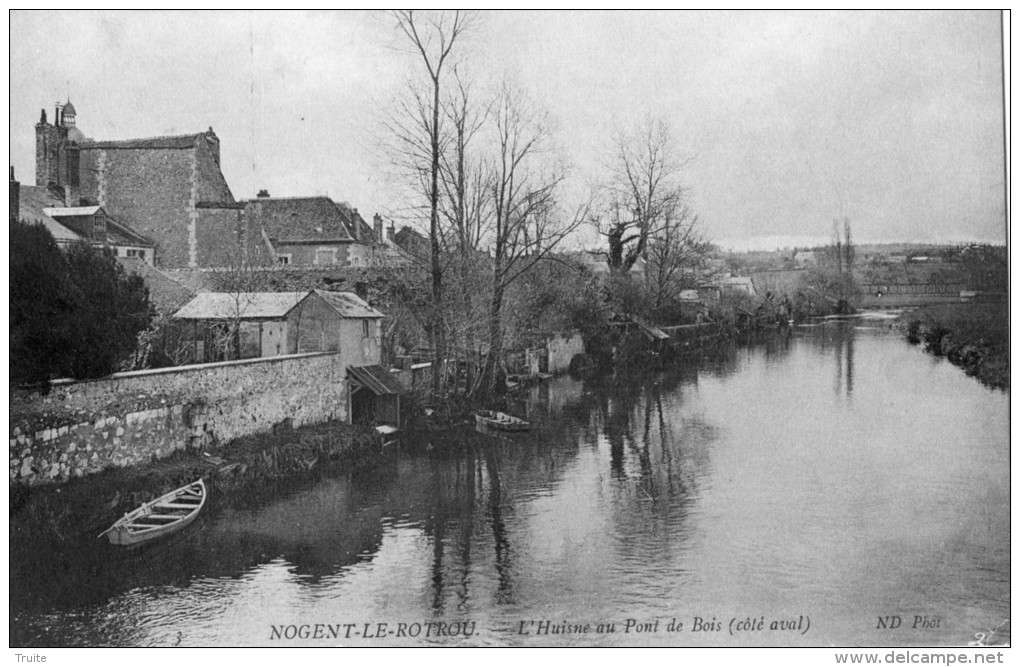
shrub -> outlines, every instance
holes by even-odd
[[[134,351],[138,334],[147,327],[152,318],[147,289],[139,276],[128,276],[110,252],[83,242],[73,245],[64,254],[44,227],[19,222],[12,224],[10,234],[11,283],[10,294],[10,324],[11,380],[17,382],[43,382],[56,377],[95,378],[117,371],[120,362]]]

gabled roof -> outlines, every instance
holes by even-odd
[[[366,302],[353,293],[347,292],[331,292],[320,290],[314,290],[321,297],[344,318],[382,318],[385,316],[379,311],[374,309]]]
[[[216,320],[227,320],[278,319],[283,318],[296,306],[308,296],[311,292],[281,292],[277,293],[200,293],[172,316],[179,319]]]
[[[103,141],[86,141],[81,144],[81,149],[185,149],[195,147],[198,142],[206,137],[206,133],[184,135],[168,136],[125,140]]]
[[[266,232],[273,241],[278,243],[297,242],[353,242],[344,211],[334,202],[323,195],[313,197],[275,198],[264,197],[249,201],[255,208],[254,219],[261,223]]]
[[[78,232],[74,231],[75,221],[68,218],[88,218],[101,211],[106,214],[105,209],[101,206],[63,207],[49,195],[51,205],[39,209],[42,214],[39,218],[55,238],[61,242],[69,242],[86,239]],[[154,243],[128,226],[106,215],[107,222],[105,243],[113,245],[154,247]],[[33,192],[33,197],[39,197],[39,201],[46,201],[46,197]],[[49,190],[36,187],[35,190]]]

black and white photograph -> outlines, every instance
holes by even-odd
[[[284,648],[271,660],[342,660],[327,648],[677,648],[665,658],[695,664],[778,655],[790,664],[1008,664],[1011,639],[1009,11],[739,10],[9,10],[9,659],[15,663],[171,661],[170,649]]]

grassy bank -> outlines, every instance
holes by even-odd
[[[932,306],[908,312],[903,315],[902,322],[907,340],[914,344],[923,344],[926,351],[937,356],[944,356],[951,362],[959,366],[968,374],[976,377],[988,386],[1009,390],[1009,314],[1007,305],[1000,303],[969,303]]]

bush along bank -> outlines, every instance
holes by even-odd
[[[922,309],[905,314],[901,323],[907,340],[912,344],[923,344],[926,352],[945,358],[988,386],[1008,391],[1009,382],[1008,312],[999,304],[953,304]]]

